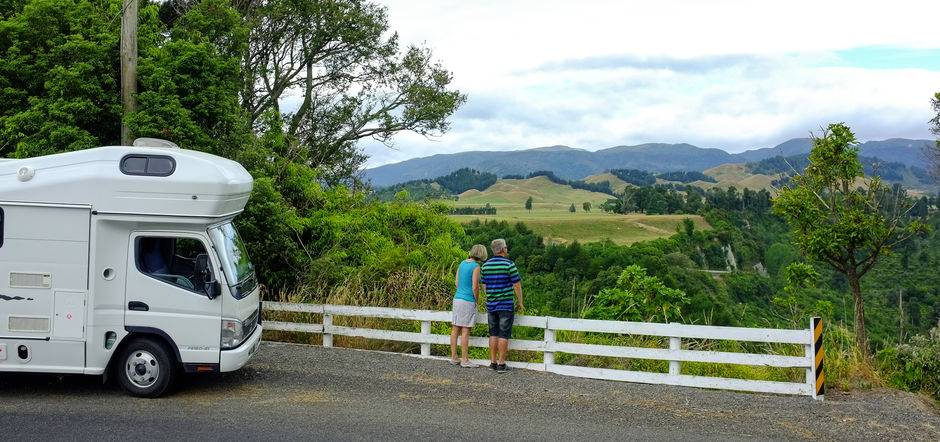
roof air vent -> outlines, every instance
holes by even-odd
[[[152,138],[138,138],[133,141],[133,146],[138,147],[147,147],[164,148],[179,149],[178,145],[170,141],[162,139]]]

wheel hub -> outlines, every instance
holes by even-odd
[[[146,388],[154,384],[158,378],[160,373],[160,368],[156,357],[150,352],[141,350],[131,353],[125,362],[125,372],[128,379],[136,385],[142,388]]]

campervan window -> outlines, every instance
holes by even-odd
[[[159,155],[127,155],[121,159],[120,165],[122,173],[129,175],[140,175],[165,177],[173,174],[176,165],[175,161],[172,157]]]
[[[198,283],[195,265],[197,256],[206,253],[206,249],[202,242],[193,238],[155,237],[144,236],[136,238],[135,253],[138,270],[143,273],[170,284],[190,290],[202,293],[203,291],[195,288],[204,286]]]

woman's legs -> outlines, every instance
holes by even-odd
[[[471,329],[470,327],[461,327],[462,337],[461,335],[462,357],[462,362],[469,362],[468,355],[469,336]]]
[[[450,342],[451,344],[451,360],[454,361],[458,360],[457,351],[456,349],[457,345],[457,341],[459,330],[464,327],[452,326],[452,330]]]

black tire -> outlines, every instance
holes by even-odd
[[[151,338],[136,338],[124,347],[114,365],[114,375],[122,389],[132,396],[153,398],[161,396],[172,383],[178,371],[177,363],[163,343]]]

